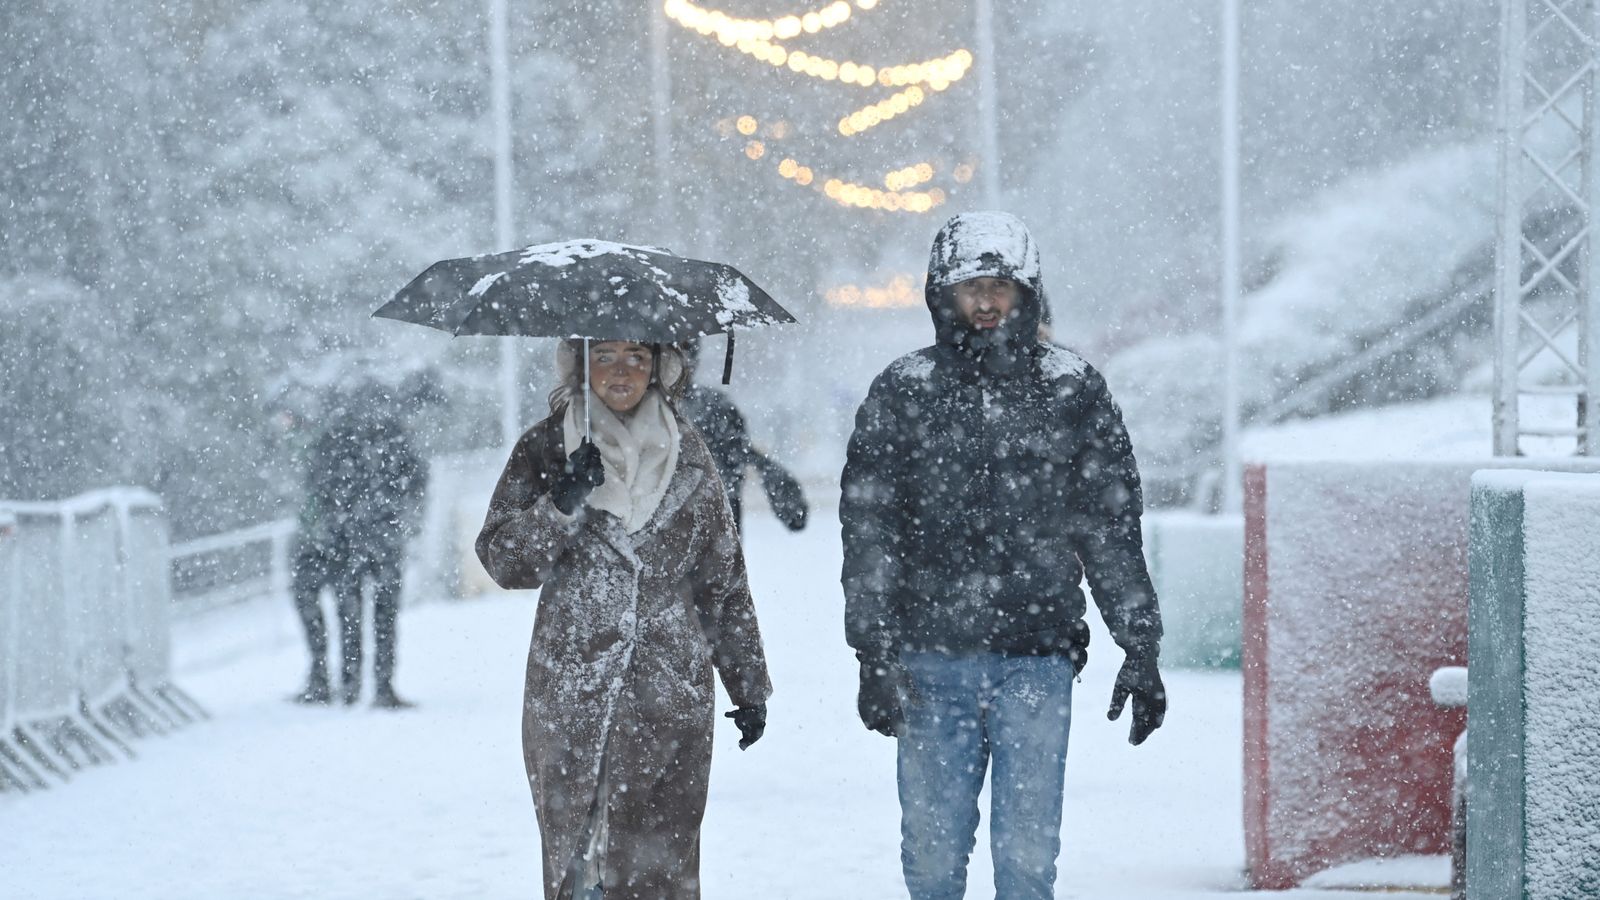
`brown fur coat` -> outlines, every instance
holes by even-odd
[[[517,444],[497,487],[475,549],[488,572],[504,589],[541,589],[527,670],[523,722],[524,757],[541,830],[546,900],[571,896],[573,867],[587,846],[597,803],[604,803],[608,848],[602,864],[606,899],[691,900],[699,897],[699,832],[708,786],[714,719],[713,668],[736,706],[763,704],[771,691],[742,553],[720,481],[704,444],[692,427],[683,427],[677,468],[655,513],[641,530],[629,536],[614,515],[582,507],[570,518],[555,509],[547,490],[564,463],[559,413],[531,428]]]

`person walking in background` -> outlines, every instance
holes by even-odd
[[[551,396],[551,415],[522,436],[503,471],[475,547],[486,570],[503,589],[541,589],[527,668],[522,728],[525,765],[539,822],[546,900],[693,900],[700,896],[699,843],[712,755],[716,671],[736,709],[727,714],[741,732],[741,750],[763,735],[771,686],[740,544],[711,454],[672,406],[688,378],[682,354],[672,345],[603,340],[589,347],[591,388],[582,386],[584,341],[562,341],[557,348],[558,386]]]
[[[753,466],[758,473],[770,507],[776,517],[791,531],[799,531],[806,527],[808,508],[800,483],[785,467],[753,446],[744,416],[724,391],[692,381],[693,372],[698,368],[700,342],[694,341],[683,345],[692,377],[677,407],[702,435],[725,487],[736,527],[742,531],[742,494],[746,470]]]
[[[370,381],[332,411],[308,454],[304,497],[293,556],[292,588],[295,605],[304,626],[312,664],[306,685],[296,699],[307,704],[326,704],[334,697],[329,677],[327,632],[319,595],[325,586],[333,590],[340,627],[340,668],[339,699],[348,706],[360,701],[362,680],[364,592],[370,584],[373,600],[374,707],[396,709],[412,706],[394,691],[397,622],[402,584],[405,542],[420,526],[421,502],[427,481],[427,463],[416,451],[395,408],[395,398],[379,383]]]
[[[1088,636],[1080,581],[1086,573],[1102,617],[1124,655],[1107,714],[1115,720],[1132,698],[1131,743],[1140,744],[1162,723],[1167,703],[1157,664],[1163,625],[1142,552],[1140,482],[1127,431],[1101,374],[1074,353],[1039,341],[1043,286],[1038,248],[1023,223],[1007,213],[985,212],[954,216],[934,238],[925,291],[937,343],[894,361],[874,382],[857,416],[841,484],[847,640],[861,662],[858,712],[867,728],[898,738],[898,781],[902,812],[902,866],[912,900],[951,900],[964,896],[967,864],[979,819],[978,800],[986,769],[991,768],[991,838],[998,900],[1040,900],[1054,896],[1073,679],[1085,664]]]

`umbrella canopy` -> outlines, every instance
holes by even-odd
[[[424,325],[459,335],[520,336],[675,342],[698,336],[793,322],[795,318],[752,281],[730,265],[678,257],[665,250],[590,239],[536,245],[510,252],[442,261],[430,266],[373,315]]]

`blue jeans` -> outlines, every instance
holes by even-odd
[[[1048,900],[1052,898],[1060,840],[1065,762],[1070,724],[1073,665],[1065,656],[1009,657],[992,654],[956,657],[935,653],[906,653],[900,658],[909,674],[904,733],[898,741],[898,782],[902,816],[902,865],[911,900],[961,900],[965,893],[967,866],[979,822],[978,798],[992,758],[991,842],[997,900]]]

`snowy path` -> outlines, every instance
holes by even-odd
[[[535,597],[529,594],[419,607],[402,618],[399,687],[422,706],[407,713],[302,709],[282,701],[303,674],[302,652],[293,644],[181,677],[216,720],[140,746],[139,761],[90,771],[48,794],[0,800],[0,896],[13,899],[376,898],[535,898],[539,847],[518,748],[520,686]],[[721,718],[702,856],[706,900],[781,898],[860,900],[901,898],[892,743],[862,730],[854,715],[855,666],[842,641],[836,529],[824,512],[809,532],[791,536],[765,518],[751,522],[751,567],[776,690],[767,737],[749,752],[738,752],[731,723]],[[1141,749],[1126,745],[1126,722],[1107,723],[1103,712],[1119,655],[1100,631],[1076,698],[1058,898],[1197,900],[1239,890],[1243,854],[1240,818],[1239,677],[1230,673],[1170,673],[1172,708],[1165,728]],[[968,896],[992,897],[985,831],[980,833]],[[1351,893],[1307,890],[1273,895],[1300,900],[1351,898]]]

